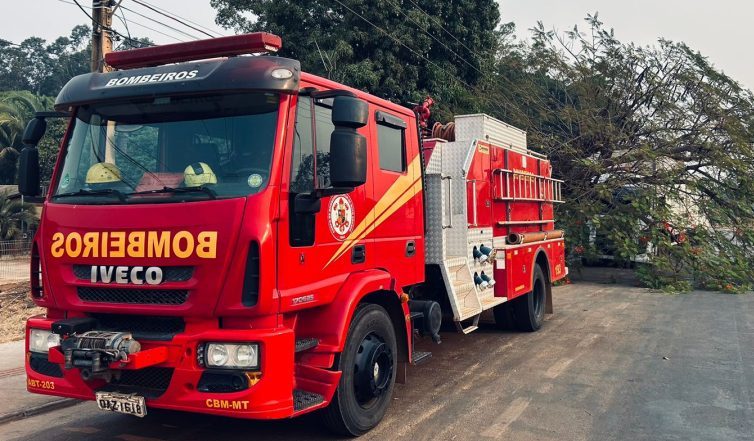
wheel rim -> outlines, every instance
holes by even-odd
[[[532,297],[535,317],[541,317],[543,313],[544,305],[545,301],[544,300],[544,286],[541,280],[536,279],[534,284],[533,295]]]
[[[374,333],[369,333],[359,345],[354,365],[354,389],[356,398],[359,405],[364,408],[370,407],[382,397],[390,386],[393,373],[393,355],[383,338]]]

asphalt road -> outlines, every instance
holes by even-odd
[[[641,289],[610,285],[579,284],[555,289],[555,313],[536,334],[503,333],[487,328],[465,336],[446,332],[442,345],[421,344],[434,351],[430,362],[409,369],[408,384],[397,386],[395,399],[384,421],[362,439],[373,440],[662,440],[754,440],[754,295],[732,295],[709,293],[674,295],[651,293]],[[318,422],[317,415],[279,422],[257,422],[175,413],[150,414],[144,420],[101,412],[90,402],[0,426],[0,440],[111,440],[134,441],[175,440],[271,440],[334,439]]]

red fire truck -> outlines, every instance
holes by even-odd
[[[378,424],[390,403],[395,381],[404,382],[407,364],[425,361],[429,354],[415,350],[416,338],[427,335],[439,343],[440,322],[454,323],[463,334],[475,330],[481,320],[535,332],[552,308],[551,283],[566,276],[563,234],[554,228],[553,205],[561,201],[561,182],[552,178],[551,162],[527,148],[525,132],[485,115],[465,115],[433,132],[426,129],[429,101],[412,109],[301,71],[298,61],[270,55],[282,46],[279,37],[259,33],[111,53],[105,59],[115,71],[80,75],[69,81],[58,95],[54,108],[71,119],[46,197],[41,198],[37,145],[49,114],[39,114],[27,127],[20,165],[20,191],[43,204],[42,219],[32,247],[31,284],[33,301],[48,313],[28,319],[26,337],[28,391],[94,401],[101,409],[142,416],[150,409],[169,409],[252,419],[280,419],[322,410],[324,420],[338,432],[358,436]]]

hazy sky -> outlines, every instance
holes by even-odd
[[[499,0],[503,20],[516,22],[520,38],[527,38],[528,30],[540,19],[547,28],[570,29],[575,24],[582,24],[587,13],[598,11],[603,22],[614,29],[618,38],[623,41],[634,41],[640,44],[652,44],[661,36],[671,40],[684,41],[710,58],[714,64],[749,88],[754,89],[754,49],[751,44],[754,40],[754,2],[739,0],[638,0],[630,1],[603,0]],[[29,1],[13,0],[0,0],[0,37],[17,43],[33,34],[49,40],[68,33],[75,24],[88,24],[89,20],[70,0],[38,0],[32,13]],[[209,0],[147,0],[147,2],[173,12],[225,35],[231,33],[214,24],[214,11],[209,5]],[[188,38],[130,11],[123,11],[128,19],[132,33],[147,36],[159,43],[175,42],[175,40],[139,26],[143,25],[183,39]],[[125,7],[191,33],[197,34],[128,0],[122,0]],[[119,20],[115,20],[114,29],[125,33],[125,28]],[[83,5],[90,5],[92,0],[78,0]]]

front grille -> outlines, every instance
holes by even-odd
[[[137,370],[126,370],[120,371],[120,378],[113,378],[112,382],[101,389],[103,391],[126,393],[136,393],[144,396],[148,398],[156,398],[162,395],[169,387],[172,377],[174,369],[170,368],[163,368],[151,367]]]
[[[54,363],[49,362],[46,355],[36,354],[32,354],[29,360],[29,364],[32,370],[40,374],[52,377],[61,378],[63,377],[63,373],[59,365]]]
[[[95,314],[91,316],[98,321],[97,329],[107,331],[130,332],[135,339],[169,341],[177,334],[184,331],[185,327],[184,319],[178,317],[163,317],[124,315],[106,314]]]
[[[193,275],[194,268],[190,266],[177,266],[173,267],[161,267],[163,274],[163,282],[183,282],[189,280]],[[77,279],[82,280],[91,280],[91,265],[73,265],[73,272]]]
[[[188,295],[188,290],[168,290],[146,289],[111,288],[89,287],[78,287],[78,297],[85,302],[102,303],[143,304],[160,305],[180,305],[186,302]]]

